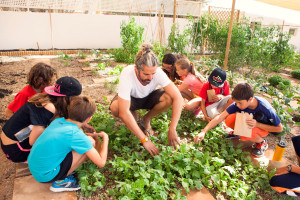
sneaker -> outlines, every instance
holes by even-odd
[[[234,135],[234,131],[230,131],[226,136],[225,134],[225,139],[236,139],[240,137],[238,135]]]
[[[252,153],[253,155],[258,157],[263,156],[268,147],[267,141],[265,139],[264,141],[260,143],[256,143],[256,145]]]
[[[81,187],[77,181],[74,177],[73,175],[69,175],[69,176],[65,178],[65,179],[61,181],[57,181],[53,182],[51,187],[50,188],[51,191],[54,192],[58,192],[71,191],[75,191],[81,189]]]

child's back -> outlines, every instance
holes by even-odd
[[[57,118],[48,126],[40,137],[36,141],[33,146],[30,154],[28,160],[29,169],[36,180],[40,182],[53,182],[51,189],[52,192],[73,191],[80,189],[80,186],[71,174],[80,164],[88,158],[92,160],[98,167],[104,167],[107,158],[108,144],[108,136],[104,132],[89,134],[84,134],[81,129],[81,127],[89,122],[96,109],[95,103],[88,97],[77,96],[72,98],[68,110],[69,119]],[[98,136],[103,137],[103,144],[100,144]],[[100,149],[98,153],[96,149]]]
[[[43,133],[37,140],[35,145],[33,145],[31,152],[28,158],[29,167],[31,172],[36,180],[40,182],[47,182],[51,180],[59,173],[60,167],[60,163],[63,161],[67,154],[73,150],[79,153],[79,154],[83,154],[93,148],[92,144],[88,137],[81,131],[77,125],[69,121],[64,118],[57,118],[47,127]]]
[[[9,104],[5,112],[6,117],[9,118],[21,107],[27,102],[29,98],[38,93],[42,92],[46,86],[51,85],[53,79],[56,74],[56,70],[54,69],[50,66],[46,64],[42,63],[37,63],[39,64],[34,65],[31,69],[27,76],[27,81],[29,85],[25,86],[15,97],[13,101]]]

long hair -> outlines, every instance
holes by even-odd
[[[194,66],[195,65],[186,58],[182,58],[182,59],[177,60],[175,64],[175,65],[180,67],[180,69],[185,70],[183,69],[187,69],[188,72],[196,76],[196,78],[198,78],[201,82],[205,82],[206,81],[204,77],[197,71],[195,70]]]
[[[33,104],[37,107],[39,108],[43,107],[48,103],[53,103],[53,104],[55,107],[55,113],[53,119],[60,117],[68,118],[68,106],[72,97],[68,96],[53,96],[46,93],[38,93],[30,98],[28,101],[28,102]]]
[[[154,53],[152,52],[153,46],[150,44],[146,43],[141,45],[140,50],[137,54],[136,56],[135,63],[136,66],[139,71],[145,69],[142,67],[147,66],[152,67],[157,66],[159,65],[158,60]]]

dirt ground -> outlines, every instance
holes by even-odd
[[[83,94],[92,97],[96,102],[100,103],[104,101],[102,96],[106,96],[109,100],[116,94],[105,87],[103,83],[95,83],[92,79],[98,79],[102,77],[90,71],[81,69],[86,67],[84,62],[79,62],[77,58],[68,62],[68,66],[66,66],[65,61],[62,61],[56,58],[48,58],[43,57],[39,58],[27,58],[17,62],[2,62],[0,57],[0,98],[1,102],[0,113],[0,126],[2,127],[6,121],[4,114],[4,111],[7,106],[14,98],[15,94],[21,90],[26,84],[26,76],[32,66],[39,62],[44,62],[49,64],[57,70],[57,78],[68,75],[77,78],[83,86]],[[12,199],[14,179],[15,179],[15,164],[6,159],[2,151],[0,151],[0,192],[0,200],[8,200]],[[283,157],[297,165],[291,140],[291,136],[300,134],[299,127],[292,127],[292,133],[287,136],[288,147]],[[275,149],[278,140],[275,136],[269,135],[267,139],[271,149]],[[299,80],[294,80],[294,84],[299,85]],[[113,67],[117,63],[112,63]]]

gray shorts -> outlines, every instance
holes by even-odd
[[[217,102],[214,103],[206,107],[206,109],[207,115],[211,118],[213,118],[217,115],[224,111],[225,106],[230,98],[231,98],[231,95],[227,95],[229,96],[226,96]]]

